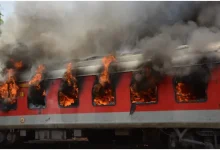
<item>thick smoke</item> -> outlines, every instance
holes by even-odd
[[[190,46],[191,54],[202,53],[206,52],[211,49],[206,46],[220,41],[220,34],[219,30],[220,24],[220,19],[219,12],[220,4],[215,2],[16,2],[14,15],[8,18],[1,27],[0,48],[0,57],[3,64],[11,57],[21,59],[27,64],[48,63],[64,61],[71,59],[85,57],[91,55],[103,55],[115,51],[139,49],[143,50],[146,57],[153,57],[154,67],[160,71],[172,74],[176,72],[169,68],[173,65],[185,65],[198,62],[202,58],[193,55],[187,56],[180,62],[173,61],[171,57],[178,58],[184,54],[175,50],[177,46],[186,44]],[[192,69],[184,70],[186,74]]]

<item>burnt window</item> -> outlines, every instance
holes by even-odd
[[[93,106],[114,106],[116,104],[116,100],[115,96],[116,96],[115,92],[116,88],[116,83],[112,83],[115,82],[116,82],[117,75],[115,74],[111,74],[109,78],[109,82],[106,82],[101,84],[100,82],[100,78],[101,77],[97,76],[95,82],[93,86],[92,93],[92,102]]]
[[[50,81],[49,80],[45,80],[45,75],[44,71],[45,67],[43,65],[39,65],[36,71],[36,73],[29,82],[28,97],[27,96],[28,101],[28,105],[29,109],[33,109],[44,108],[46,107],[46,97],[47,89],[49,85]]]
[[[27,96],[28,102],[28,108],[31,109],[45,108],[46,106],[46,97],[47,91],[50,81],[48,80],[44,80],[39,83],[39,86],[29,85],[28,94],[28,98]]]
[[[113,69],[110,67],[111,62],[112,62],[116,59],[111,55],[106,57],[105,57],[102,59],[103,67],[101,70],[101,74],[96,77],[96,80],[93,86],[92,93],[92,104],[95,106],[114,106],[116,103],[115,93],[116,79],[115,80],[116,75],[109,72],[112,72],[108,70]]]
[[[138,104],[153,104],[157,103],[158,99],[158,89],[157,85],[161,78],[160,78],[159,74],[152,69],[151,68],[147,68],[136,72],[134,72],[132,78],[130,86],[130,95],[131,103]]]
[[[78,78],[76,78],[73,71],[72,72],[72,68],[71,64],[69,64],[66,72],[65,73],[63,78],[61,84],[60,88],[58,92],[58,100],[59,106],[64,108],[75,107],[79,105],[79,82]]]
[[[17,83],[16,80],[15,75],[12,70],[9,69],[7,73],[7,77],[5,82],[0,85],[0,106],[2,111],[4,111],[15,110],[17,106],[17,100],[18,92],[19,88]]]
[[[181,103],[194,102],[205,102],[207,99],[207,90],[210,74],[210,72],[208,68],[204,66],[199,66],[201,67],[195,67],[193,68],[191,73],[187,75],[181,76],[177,76],[173,78],[173,82],[175,94],[175,98],[177,102]],[[184,69],[183,67],[182,69]]]

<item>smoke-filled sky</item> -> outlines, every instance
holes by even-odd
[[[167,2],[147,1],[145,2],[15,2],[14,13],[8,17],[1,29],[2,33],[0,39],[0,57],[5,56],[1,59],[5,61],[10,57],[18,57],[23,60],[32,60],[33,62],[46,61],[62,61],[68,59],[77,58],[92,55],[92,54],[101,55],[109,53],[113,51],[117,51],[141,49],[146,56],[154,56],[165,66],[169,66],[169,63],[173,63],[171,57],[179,57],[174,48],[180,45],[188,44],[192,48],[191,53],[201,53],[210,50],[207,45],[220,41],[220,34],[219,30],[220,24],[220,2],[193,2],[185,1]],[[192,56],[182,63],[199,62],[199,58]]]
[[[6,20],[11,14],[12,16],[13,10],[14,12],[14,7],[15,1],[0,1],[1,10],[0,8],[2,15],[3,13],[3,20]]]

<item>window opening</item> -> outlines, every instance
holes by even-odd
[[[16,80],[15,73],[13,69],[7,69],[6,72],[6,78],[5,82],[1,83],[0,88],[0,96],[1,110],[6,111],[12,110],[16,109],[17,105],[17,100],[18,92],[19,88],[17,83]]]
[[[114,76],[113,74],[110,74],[109,67],[112,62],[115,61],[115,57],[111,55],[107,56],[102,59],[103,67],[101,74],[97,77],[92,90],[92,98],[93,102],[92,102],[94,106],[107,105],[111,105],[111,106],[116,104],[115,95],[115,87],[113,83],[112,83],[114,79],[113,80]]]
[[[46,106],[46,92],[47,86],[49,82],[44,80],[45,72],[44,74],[45,66],[43,65],[39,65],[36,71],[36,73],[29,82],[28,99],[28,107],[31,109],[41,108],[45,108]]]
[[[72,68],[72,64],[70,62],[67,66],[67,70],[64,74],[64,76],[61,83],[60,89],[58,93],[58,96],[59,106],[64,107],[71,107],[78,106],[79,102],[79,90],[78,81],[73,72]]]
[[[209,69],[206,67],[202,66],[194,68],[194,71],[187,75],[183,76],[178,76],[174,77],[173,81],[174,83],[174,88],[176,101],[181,103],[184,102],[203,102],[207,100],[207,94],[206,92],[208,85],[210,74]]]
[[[157,103],[158,99],[158,84],[161,78],[161,77],[158,72],[155,71],[149,67],[145,68],[147,69],[142,69],[139,71],[134,72],[132,78],[130,86],[130,95],[131,103],[134,104],[153,104]]]

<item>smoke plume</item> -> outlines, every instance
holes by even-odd
[[[92,54],[103,55],[115,51],[141,49],[146,57],[152,57],[155,65],[154,68],[160,71],[172,74],[178,73],[169,68],[173,65],[185,65],[197,62],[202,58],[191,54],[204,53],[212,49],[207,46],[213,43],[218,43],[220,40],[220,34],[219,30],[220,24],[220,4],[216,2],[147,2],[16,2],[14,14],[7,19],[1,27],[0,46],[0,55],[1,63],[5,64],[9,58],[18,59],[24,61],[28,65],[32,64],[64,61],[69,59],[85,57]],[[189,45],[190,48],[190,56],[179,62],[175,62],[172,58],[182,57],[183,53],[179,52],[175,49],[180,45]],[[183,71],[186,73],[190,72],[191,68]]]

